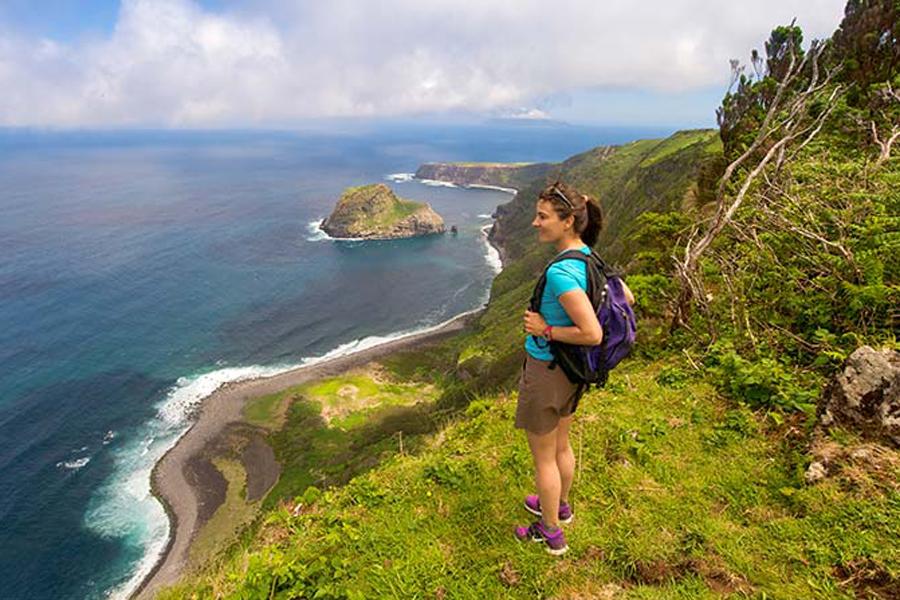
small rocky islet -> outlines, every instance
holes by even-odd
[[[396,239],[444,233],[445,229],[443,218],[426,203],[403,199],[396,196],[389,186],[379,183],[347,188],[342,194],[331,214],[321,222],[320,228],[330,236],[338,238],[369,239]]]

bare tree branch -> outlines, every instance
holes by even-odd
[[[681,288],[672,325],[676,327],[684,324],[691,304],[697,304],[705,313],[708,302],[699,272],[700,259],[720,233],[730,224],[752,186],[761,174],[769,182],[765,169],[776,155],[775,170],[779,171],[785,159],[788,148],[798,139],[803,140],[791,155],[803,148],[817,135],[833,109],[840,87],[834,89],[826,101],[826,107],[813,119],[809,119],[809,103],[830,83],[834,71],[826,70],[824,79],[820,79],[819,60],[826,45],[816,41],[798,63],[796,47],[789,47],[789,61],[783,77],[777,84],[776,92],[753,141],[744,152],[728,165],[718,183],[715,196],[716,213],[702,234],[699,226],[694,229],[685,246],[682,259],[675,259],[676,272]],[[756,156],[767,145],[766,151],[753,167],[741,177],[740,186],[732,197],[727,193],[738,170],[750,157]],[[809,82],[797,93],[793,88],[809,61],[810,67]]]
[[[885,134],[883,141],[879,135],[877,123],[874,119],[869,121],[873,141],[879,148],[879,156],[876,160],[875,164],[876,168],[886,161],[890,156],[892,145],[900,136],[900,123],[891,120],[889,114],[891,105],[900,104],[900,90],[894,90],[890,81],[887,81],[884,88],[880,89],[878,94],[881,100],[888,109],[880,111],[882,116],[882,121],[887,121],[890,126],[890,133]]]
[[[900,135],[900,125],[893,125],[889,137],[883,141],[880,139],[875,121],[873,119],[870,123],[871,131],[873,140],[880,150],[878,159],[876,159],[875,166],[879,166],[889,158],[892,146],[892,145]]]

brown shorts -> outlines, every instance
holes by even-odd
[[[540,435],[548,433],[557,427],[560,418],[571,415],[575,409],[577,385],[570,382],[568,378],[560,367],[549,369],[550,361],[539,360],[526,353],[526,358],[519,382],[519,390],[515,421],[515,427]]]

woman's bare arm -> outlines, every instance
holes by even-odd
[[[585,345],[596,345],[602,341],[602,330],[588,296],[583,290],[577,289],[562,294],[557,298],[574,325],[569,327],[553,327],[552,334],[553,340],[572,344]]]
[[[583,290],[577,289],[561,294],[558,299],[563,308],[574,324],[573,326],[553,326],[552,333],[552,340],[571,344],[584,345],[592,345],[599,344],[602,339],[602,331],[587,294]],[[525,328],[528,333],[538,336],[542,335],[547,323],[540,314],[526,310],[525,319]]]

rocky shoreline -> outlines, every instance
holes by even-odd
[[[478,317],[486,308],[482,307],[459,315],[433,328],[357,352],[312,365],[303,366],[278,375],[225,384],[203,400],[194,424],[156,464],[151,475],[151,492],[162,503],[170,522],[170,535],[166,546],[153,568],[130,596],[140,600],[153,598],[158,591],[177,582],[187,564],[190,548],[203,522],[197,486],[212,486],[216,483],[195,477],[190,482],[186,475],[189,465],[210,445],[223,435],[227,428],[243,422],[242,408],[249,400],[313,380],[335,375],[398,351],[427,346],[461,331]],[[499,252],[502,266],[506,261],[506,254],[502,246],[493,239],[497,226],[496,220],[487,235],[488,242]]]
[[[460,331],[481,313],[482,308],[458,316],[434,328],[357,352],[312,365],[303,366],[278,375],[226,384],[205,399],[193,425],[160,460],[155,467],[151,476],[151,490],[164,506],[171,525],[169,541],[157,564],[133,594],[133,598],[152,598],[157,591],[176,582],[187,563],[190,546],[202,522],[197,491],[185,475],[189,463],[230,426],[243,421],[242,410],[247,401],[257,397],[270,394],[313,380],[336,375],[397,351],[428,345]]]

